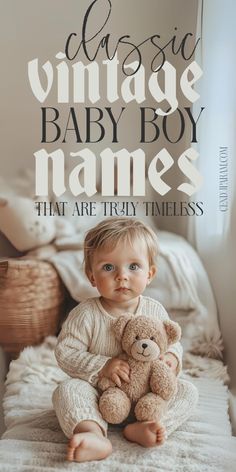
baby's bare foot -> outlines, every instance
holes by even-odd
[[[76,433],[71,439],[68,446],[67,457],[68,460],[71,461],[83,462],[88,461],[105,459],[112,451],[112,445],[108,439],[101,435],[97,435],[92,432],[84,432],[80,433]]]
[[[128,440],[139,444],[144,447],[152,447],[157,445],[161,445],[165,442],[166,436],[166,430],[164,426],[160,422],[154,421],[149,421],[145,422],[138,422],[131,424],[127,425],[124,430],[124,435]]]

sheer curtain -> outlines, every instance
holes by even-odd
[[[199,170],[204,177],[203,186],[195,197],[197,201],[204,201],[204,215],[188,219],[188,238],[196,248],[202,259],[207,270],[215,292],[219,313],[219,318],[226,349],[226,358],[229,364],[229,369],[231,376],[231,386],[236,392],[236,361],[235,350],[236,328],[236,214],[235,188],[236,168],[236,34],[236,0],[199,0],[198,35],[202,37],[201,48],[196,59],[204,71],[198,89],[201,98],[196,102],[205,107],[198,125],[198,140],[197,149],[199,153],[198,166]],[[196,113],[200,111],[196,104]]]

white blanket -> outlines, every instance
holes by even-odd
[[[226,369],[220,361],[199,359],[189,354],[185,361],[189,373],[198,376],[191,379],[199,390],[200,398],[197,410],[187,422],[171,435],[163,446],[150,449],[145,449],[137,445],[129,443],[124,439],[119,428],[114,428],[108,433],[113,445],[113,454],[104,461],[79,464],[66,462],[65,457],[67,441],[60,429],[52,407],[51,394],[56,386],[66,375],[57,367],[53,351],[55,343],[55,338],[48,338],[44,344],[40,347],[25,349],[18,360],[12,362],[7,379],[7,389],[4,402],[7,430],[0,442],[0,472],[53,472],[57,471],[112,472],[152,472],[156,471],[165,472],[236,472],[236,438],[231,438],[231,430],[227,410],[228,394],[227,387],[222,382],[227,379]]]

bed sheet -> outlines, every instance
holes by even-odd
[[[63,471],[108,472],[128,471],[133,472],[143,471],[178,472],[236,472],[236,438],[231,437],[231,429],[228,413],[228,388],[223,382],[228,379],[226,369],[221,362],[211,359],[198,359],[194,356],[188,354],[185,360],[186,371],[183,375],[193,381],[197,387],[200,395],[198,407],[189,420],[170,436],[165,444],[156,448],[146,449],[134,444],[129,443],[123,438],[121,429],[114,427],[110,429],[109,436],[113,445],[113,454],[104,461],[95,461],[83,464],[69,463],[65,461],[66,446],[67,440],[61,431],[52,407],[51,396],[53,390],[66,376],[57,366],[53,351],[55,343],[55,338],[48,338],[43,345],[35,348],[26,348],[17,360],[12,362],[10,368],[6,384],[6,394],[4,400],[4,407],[7,430],[0,442],[0,472],[36,472],[40,471],[47,472]]]

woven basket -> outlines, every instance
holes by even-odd
[[[39,260],[30,260],[20,258],[16,259],[0,260],[0,344],[6,352],[10,353],[14,358],[26,346],[34,345],[40,343],[47,335],[55,335],[58,331],[64,308],[66,295],[66,291],[61,280],[53,266],[47,262]]]

